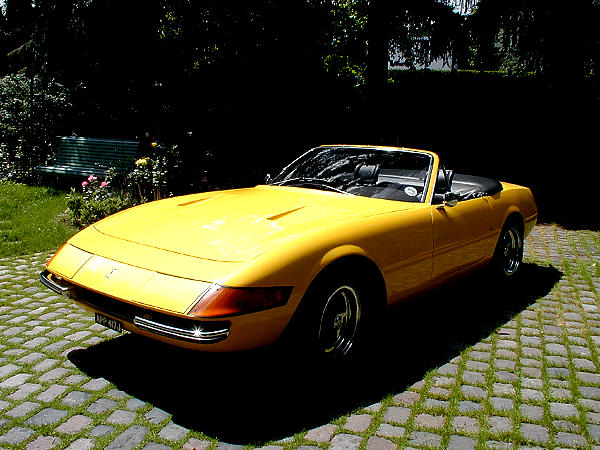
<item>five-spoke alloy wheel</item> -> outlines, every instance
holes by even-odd
[[[335,289],[322,304],[318,329],[318,341],[321,352],[344,356],[349,352],[354,344],[361,318],[361,305],[358,292],[351,286],[344,284]]]
[[[523,234],[520,227],[514,222],[510,222],[505,225],[501,233],[493,256],[492,265],[494,269],[499,275],[506,280],[516,278],[522,265],[523,255]]]

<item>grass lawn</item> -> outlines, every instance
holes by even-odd
[[[78,230],[64,219],[66,209],[66,192],[44,187],[33,187],[21,184],[9,183],[2,183],[0,187],[0,257],[21,255],[57,249],[71,236]]]

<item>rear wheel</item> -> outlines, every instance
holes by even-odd
[[[500,278],[507,280],[515,279],[520,272],[523,258],[523,243],[524,241],[522,229],[515,221],[511,221],[504,226],[500,235],[494,254],[492,262],[492,268]]]

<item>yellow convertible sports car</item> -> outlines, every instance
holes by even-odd
[[[302,347],[324,356],[346,356],[369,336],[380,312],[410,295],[487,263],[500,279],[514,279],[521,267],[524,239],[536,224],[537,208],[529,188],[480,177],[456,174],[444,168],[436,154],[427,151],[389,147],[336,145],[318,147],[302,155],[266,184],[249,188],[201,193],[147,203],[103,219],[74,236],[52,257],[40,278],[43,284],[95,313],[96,322],[118,331],[126,330],[178,346],[211,351],[235,351],[268,345],[284,334]]]

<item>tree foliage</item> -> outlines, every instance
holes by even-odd
[[[353,110],[375,107],[386,99],[390,58],[400,59],[410,67],[423,69],[435,61],[444,61],[450,69],[501,70],[514,75],[533,74],[556,86],[582,81],[597,83],[600,76],[600,5],[598,0],[577,0],[567,3],[554,0],[331,0],[129,0],[5,0],[0,19],[0,75],[18,77],[20,88],[4,92],[5,112],[14,98],[22,98],[30,112],[35,104],[32,86],[50,94],[57,85],[72,105],[67,128],[81,135],[157,139],[174,142],[191,133],[206,146],[244,141],[255,147],[267,136],[275,140],[293,137],[303,145],[310,144],[343,122],[352,128]],[[25,112],[26,119],[4,118],[4,128],[13,130],[1,139],[5,147],[17,135],[41,149],[27,134],[36,120]],[[60,109],[48,94],[54,117],[48,124],[56,124],[68,102],[62,99]],[[57,127],[45,126],[41,128],[48,140]],[[251,155],[239,152],[240,164]],[[21,124],[20,132],[8,122]]]
[[[0,77],[0,155],[2,159],[3,165],[0,169],[0,177],[28,177],[32,172],[34,166],[43,163],[52,156],[52,139],[57,128],[58,123],[69,106],[68,95],[63,85],[53,80],[43,80],[37,76],[29,78],[22,74]]]

